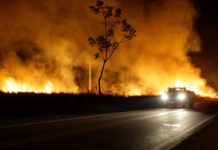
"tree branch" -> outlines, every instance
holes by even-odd
[[[104,61],[105,60],[104,56],[103,51],[101,52],[102,56],[102,60]]]
[[[112,51],[108,58],[105,60],[107,61],[111,58],[114,52],[116,51],[120,44],[124,42],[125,36],[123,36],[123,37],[118,43],[116,47],[112,49]]]

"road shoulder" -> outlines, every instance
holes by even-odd
[[[203,150],[217,150],[218,146],[218,140],[217,142],[218,136],[218,119],[216,116],[216,119],[210,124],[204,128],[200,131],[194,134],[187,139],[182,142],[178,145],[171,150],[192,150],[196,149]]]

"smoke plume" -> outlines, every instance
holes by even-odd
[[[96,50],[88,45],[88,36],[96,36],[103,31],[99,18],[89,12],[89,6],[95,4],[96,0],[86,0],[82,1],[76,0],[9,0],[7,1],[0,1],[0,84],[2,89],[8,81],[27,86],[32,89],[42,89],[50,82],[54,92],[74,92],[72,93],[85,92],[88,90],[88,71],[89,63],[92,63],[92,86],[95,91],[97,88],[97,79],[99,75],[101,67],[101,60],[94,60],[93,56]],[[103,76],[102,85],[103,91],[107,93],[132,95],[139,94],[157,94],[162,90],[174,85],[179,80],[182,85],[187,85],[200,91],[211,93],[215,93],[210,87],[206,86],[206,80],[201,78],[200,74],[200,70],[192,65],[188,56],[188,52],[192,51],[199,52],[201,44],[199,37],[193,26],[197,13],[192,3],[188,0],[141,0],[137,1],[133,0],[128,1],[122,0],[108,1],[106,3],[115,7],[120,7],[123,11],[123,16],[134,26],[137,31],[137,37],[131,41],[123,44],[106,65],[106,69]]]

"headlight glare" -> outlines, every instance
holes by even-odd
[[[165,101],[168,100],[168,96],[165,92],[163,95],[162,93],[161,99]]]
[[[184,100],[185,98],[185,94],[181,93],[180,93],[177,98],[180,100]]]

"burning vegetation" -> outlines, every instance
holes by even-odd
[[[91,48],[86,39],[91,35],[96,36],[100,34],[103,30],[100,18],[98,18],[89,11],[89,7],[97,1],[93,0],[82,1],[74,0],[55,0],[51,1],[37,0],[14,0],[12,1],[0,1],[0,90],[4,92],[14,92],[57,93],[61,92],[68,93],[80,93],[88,91],[89,75],[88,69],[90,61],[92,64],[92,92],[97,91],[98,85],[97,83],[101,68],[101,60],[94,60],[95,48]],[[149,0],[133,1],[117,0],[109,1],[104,2],[114,7],[123,9],[122,14],[137,31],[137,35],[134,39],[119,47],[119,51],[116,52],[109,62],[102,80],[102,92],[110,94],[133,95],[159,94],[168,87],[177,86],[186,87],[198,94],[204,96],[217,97],[217,92],[207,85],[207,81],[201,77],[201,73],[200,69],[193,66],[188,55],[189,52],[200,52],[201,48],[201,43],[199,37],[194,28],[194,22],[198,15],[191,1],[187,0],[180,1],[176,0]]]
[[[32,86],[25,83],[18,83],[12,78],[8,78],[3,82],[5,82],[5,86],[2,87],[2,91],[8,93],[17,93],[19,92],[28,93],[26,92],[31,93],[45,93],[52,94],[50,93],[55,92],[55,89],[53,89],[53,84],[50,82],[49,81],[46,85],[45,84],[43,88],[39,87]]]

